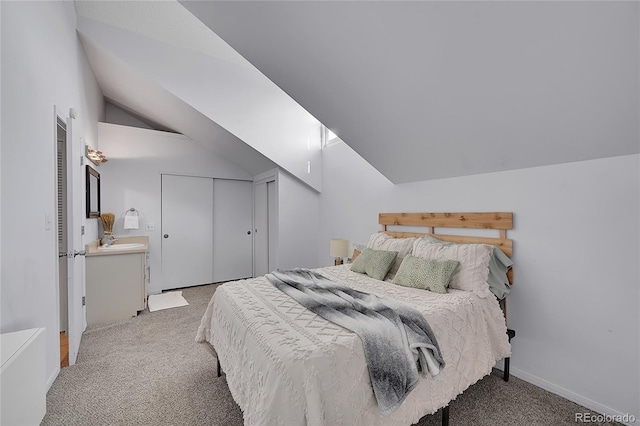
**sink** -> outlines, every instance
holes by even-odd
[[[124,243],[122,244],[114,244],[107,246],[100,246],[99,245],[98,250],[123,250],[134,249],[144,247],[145,244],[141,243]]]

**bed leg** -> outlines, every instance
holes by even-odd
[[[448,426],[449,424],[449,407],[448,405],[442,408],[442,426]]]
[[[508,357],[504,359],[504,370],[503,379],[506,383],[507,382],[509,381],[510,371],[509,373],[510,365],[510,357]],[[509,341],[509,343],[514,336],[515,338],[515,330],[511,329],[507,329],[507,333]]]
[[[216,358],[217,364],[217,377],[221,377],[221,367],[220,362],[218,358]]]
[[[509,357],[504,359],[504,371],[503,380],[506,382],[508,382],[510,373],[509,374],[510,363],[510,359]]]

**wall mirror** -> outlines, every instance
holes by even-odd
[[[100,173],[88,165],[86,167],[86,218],[96,218],[100,217]]]

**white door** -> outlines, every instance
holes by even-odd
[[[276,185],[275,181],[267,181],[254,184],[254,277],[263,275],[277,269],[277,206]]]
[[[270,181],[266,183],[267,187],[267,198],[268,226],[267,232],[268,238],[268,268],[269,272],[276,270],[278,267],[277,249],[278,245],[278,214],[276,188],[276,181]]]
[[[250,277],[252,276],[252,234],[253,186],[252,182],[246,181],[219,179],[213,179],[214,188],[213,193],[214,206],[213,211],[213,281],[218,282]]]
[[[162,243],[161,247],[162,269],[162,289],[171,289],[209,283],[213,283],[213,179],[209,178],[193,177],[170,175],[162,175]]]
[[[254,185],[254,277],[261,276],[269,272],[269,246],[268,223],[268,197],[267,184],[263,182]]]
[[[84,155],[84,141],[80,138],[74,136],[73,119],[67,119],[67,139],[68,143],[67,168],[68,183],[67,204],[69,209],[67,214],[68,246],[70,265],[68,272],[69,277],[68,282],[69,360],[70,366],[75,364],[81,340],[82,334],[86,327],[86,311],[83,300],[86,286],[85,279],[85,269],[84,246],[81,228],[85,215],[84,201],[85,187],[85,166],[77,160]]]
[[[69,365],[74,365],[80,345],[82,334],[86,326],[86,319],[83,299],[85,288],[83,246],[80,228],[84,215],[83,205],[84,181],[84,167],[78,160],[84,153],[84,143],[79,139],[74,141],[73,132],[73,119],[62,119],[63,114],[56,106],[54,110],[56,143],[64,141],[64,146],[59,147],[65,150],[62,158],[56,160],[56,171],[60,166],[66,169],[58,178],[58,184],[62,186],[61,190],[65,193],[63,199],[58,200],[56,219],[57,238],[65,240],[59,252],[59,280],[64,280],[66,271],[66,286],[59,281],[59,305],[61,310],[67,309],[65,320],[65,313],[60,312],[61,330],[65,328],[67,333],[69,345]]]

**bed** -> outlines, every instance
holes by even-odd
[[[201,321],[196,340],[206,342],[214,348],[219,364],[223,368],[231,394],[242,410],[245,425],[410,425],[442,408],[471,385],[490,373],[496,362],[511,355],[506,325],[506,302],[502,311],[496,298],[488,294],[452,288],[444,295],[381,281],[350,270],[348,264],[314,270],[325,277],[360,291],[395,300],[415,308],[426,317],[438,341],[446,364],[438,376],[423,378],[398,409],[388,414],[383,414],[378,407],[372,390],[361,340],[356,334],[313,313],[276,288],[264,277],[225,283],[216,290]],[[512,213],[381,213],[379,219],[383,233],[396,239],[421,238],[427,235],[449,243],[497,246],[510,258],[512,252],[512,241],[507,238],[506,231],[512,228]],[[463,236],[435,233],[436,228],[472,228],[495,229],[500,234],[496,237]],[[426,232],[401,231],[405,227],[426,227]]]

